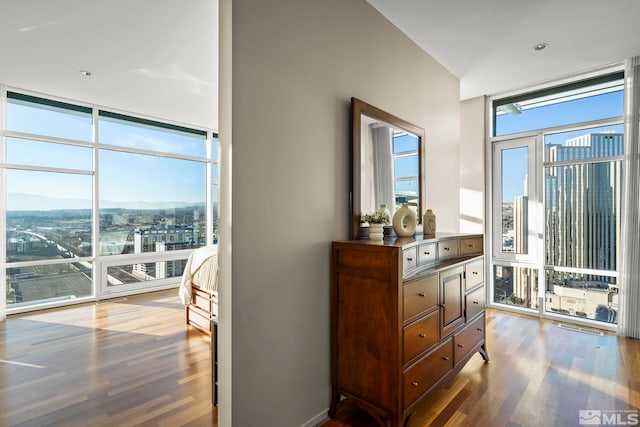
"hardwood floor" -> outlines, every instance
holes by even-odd
[[[123,301],[105,302],[11,317],[0,323],[0,426],[210,426],[216,426],[217,412],[211,405],[209,336],[184,325],[184,311],[174,290],[130,297]],[[616,410],[637,411],[640,406],[640,342],[610,334],[592,335],[559,328],[556,323],[492,310],[487,310],[487,339],[491,362],[487,364],[476,354],[455,379],[437,391],[412,416],[408,427],[435,426],[532,426],[578,426],[579,409],[601,410],[609,416]],[[365,414],[346,407],[339,412],[339,419],[326,422],[323,427],[368,427],[376,424]],[[619,412],[624,417],[634,412]]]
[[[5,322],[0,322],[0,426],[164,426],[217,426],[217,411],[211,404],[211,380],[210,337],[184,324],[184,307],[180,304],[176,289],[112,301],[9,317]]]
[[[639,419],[640,397],[640,341],[618,337],[612,334],[596,335],[559,328],[558,323],[487,309],[487,343],[491,361],[485,365],[480,355],[476,354],[454,380],[434,393],[411,417],[408,427],[435,426],[480,426],[500,427],[579,426],[579,410],[600,410],[602,416],[614,421]],[[376,426],[375,422],[363,412],[346,407],[339,411],[337,420],[328,420],[322,427],[361,427]]]

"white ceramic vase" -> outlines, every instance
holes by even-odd
[[[379,208],[377,210],[378,213],[384,214],[386,213],[390,221],[392,217],[390,212],[386,204],[380,204]]]
[[[414,235],[417,224],[417,216],[415,212],[410,208],[408,204],[405,203],[394,213],[392,221],[393,228],[397,236],[402,237],[406,237]]]
[[[427,209],[423,216],[423,232],[424,236],[435,237],[436,229],[436,217],[434,213],[431,209]]]
[[[383,240],[383,225],[385,224],[370,224],[369,227],[369,239],[372,240]]]

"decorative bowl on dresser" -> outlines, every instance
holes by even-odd
[[[367,411],[382,425],[401,426],[407,424],[414,408],[424,402],[429,393],[455,375],[476,352],[489,361],[485,343],[485,304],[483,235],[439,233],[433,238],[416,237],[389,239],[383,241],[355,240],[332,243],[331,296],[331,362],[332,392],[329,416],[334,418],[339,404],[353,404]]]

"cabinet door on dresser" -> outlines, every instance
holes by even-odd
[[[457,267],[440,272],[440,297],[441,319],[440,323],[441,339],[452,333],[455,329],[464,323],[464,267]]]

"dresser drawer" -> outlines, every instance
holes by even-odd
[[[485,288],[486,287],[482,286],[471,292],[466,295],[466,319],[470,320],[485,309],[486,301],[485,292]]]
[[[417,266],[417,247],[413,247],[408,249],[403,250],[403,273],[404,273],[413,268]]]
[[[454,335],[454,344],[455,362],[456,364],[469,354],[484,338],[484,316],[480,316],[476,320],[469,324],[462,330],[458,333]]]
[[[403,404],[405,410],[414,402],[425,392],[446,374],[453,369],[453,349],[452,340],[448,339],[428,355],[422,359],[412,367],[404,372],[403,376],[404,388]]]
[[[408,283],[403,286],[403,320],[406,321],[419,314],[436,306],[438,301],[438,275],[434,274],[416,281]]]
[[[439,241],[437,245],[438,251],[438,257],[440,260],[450,258],[457,257],[459,254],[459,243],[458,239],[452,239],[448,240]]]
[[[436,310],[417,322],[408,326],[403,329],[403,363],[405,364],[412,360],[417,356],[436,344],[438,340],[438,311]]]
[[[484,281],[484,258],[480,258],[480,259],[467,263],[465,267],[465,290],[469,290],[478,285]]]
[[[460,241],[460,255],[466,255],[479,254],[483,253],[483,238],[462,238]]]
[[[418,250],[418,265],[425,265],[435,263],[436,259],[436,243],[425,244],[419,245]]]

